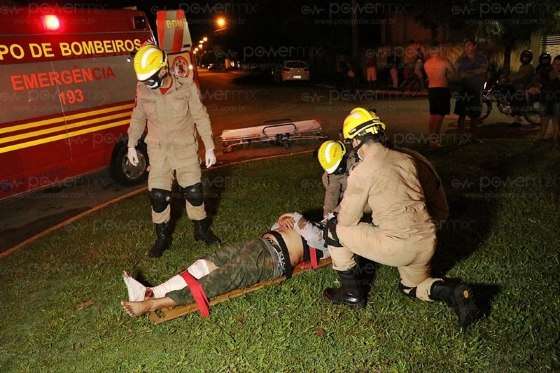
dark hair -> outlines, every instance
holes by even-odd
[[[372,143],[380,143],[383,145],[387,145],[387,138],[384,131],[377,134],[374,134],[368,133],[364,135],[357,137],[359,139],[365,144]]]
[[[467,38],[464,40],[464,44],[465,46],[468,42],[469,43],[473,44],[473,46],[477,46],[478,45],[477,41],[473,38]]]

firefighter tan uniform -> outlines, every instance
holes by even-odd
[[[352,155],[346,159],[346,172],[342,174],[330,174],[325,171],[322,176],[322,182],[325,189],[323,208],[324,216],[335,211],[341,200],[346,189],[348,175],[356,163],[354,157]]]
[[[443,187],[439,176],[431,163],[424,156],[417,152],[407,148],[397,148],[398,151],[413,156],[418,173],[419,179],[425,194],[428,210],[431,216],[438,225],[438,227],[444,223],[448,216],[449,211],[445,191]],[[338,207],[347,186],[347,181],[350,171],[358,164],[354,152],[346,160],[346,172],[342,173],[330,173],[325,171],[322,176],[322,180],[325,190],[324,202],[323,207],[325,216],[332,212],[338,212]],[[365,214],[371,214],[371,209],[366,205],[364,211]],[[320,163],[322,157],[319,153]]]
[[[325,216],[334,211],[342,198],[343,194],[346,189],[347,181],[347,175],[345,174],[339,175],[329,174],[325,171],[322,176],[322,182],[325,189],[324,201],[323,206],[323,215]]]
[[[386,126],[376,114],[363,108],[354,108],[345,119],[343,127],[344,139],[351,139],[355,151],[361,160],[350,174],[344,196],[339,208],[338,216],[328,218],[324,231],[334,267],[337,272],[341,286],[337,288],[326,288],[323,293],[324,297],[334,304],[344,304],[358,309],[366,305],[367,289],[363,282],[360,270],[354,259],[355,254],[385,265],[397,267],[400,275],[400,290],[409,296],[426,301],[436,300],[444,302],[457,314],[460,327],[465,327],[477,319],[480,314],[469,286],[459,281],[430,277],[430,262],[435,252],[437,240],[436,233],[437,228],[435,219],[444,220],[447,216],[447,201],[437,173],[425,158],[414,152],[407,153],[386,148]],[[373,223],[359,223],[365,206],[371,207]],[[435,194],[428,201],[426,192]],[[433,204],[431,209],[428,204]]]
[[[411,288],[417,287],[416,296],[423,300],[430,300],[429,293],[432,284],[439,279],[429,278],[429,263],[434,253],[436,245],[436,226],[428,211],[422,187],[420,183],[414,160],[411,156],[380,146],[377,153],[371,154],[359,163],[350,175],[344,199],[341,203],[336,232],[343,247],[330,249],[334,270],[345,271],[355,266],[354,254],[358,255],[382,264],[398,267],[402,285]],[[367,223],[359,223],[365,204],[371,208],[374,225]]]
[[[336,211],[347,185],[347,178],[349,173],[356,163],[356,155],[352,152],[348,153],[346,150],[346,145],[341,141],[327,140],[321,144],[317,152],[319,162],[325,171],[322,176],[322,182],[325,189],[323,208],[323,215],[325,218],[329,214]]]
[[[174,175],[179,185],[181,194],[185,200],[188,217],[194,222],[194,240],[201,240],[208,244],[218,243],[219,240],[210,229],[210,220],[206,216],[198,152],[197,133],[203,140],[206,153],[206,166],[209,167],[216,162],[209,116],[201,101],[198,89],[192,79],[178,77],[169,73],[166,53],[154,45],[148,44],[137,50],[134,59],[134,67],[138,81],[135,107],[132,114],[128,135],[128,160],[133,165],[138,163],[136,146],[147,125],[148,130],[145,140],[150,161],[150,170],[148,180],[148,186],[152,209],[152,219],[155,225],[156,241],[148,253],[150,257],[159,257],[171,244],[171,193]]]
[[[429,160],[419,153],[413,150],[406,148],[396,148],[397,151],[410,155],[414,160],[419,180],[423,190],[426,201],[427,208],[430,215],[439,228],[447,220],[449,213],[449,208],[445,191],[439,175]]]
[[[200,93],[195,83],[191,80],[173,76],[173,84],[164,95],[159,89],[155,90],[150,89],[143,84],[138,84],[137,91],[136,105],[132,113],[131,124],[128,131],[129,139],[128,147],[135,146],[142,135],[147,124],[148,130],[145,140],[147,145],[150,162],[150,169],[148,181],[148,190],[157,189],[171,191],[174,171],[178,184],[183,188],[201,183],[201,171],[199,162],[198,151],[197,132],[200,136],[206,149],[214,149],[214,145],[210,120],[206,109],[200,99]],[[186,200],[186,208],[188,216],[191,220],[202,220],[207,217],[203,203],[195,205]],[[161,212],[152,211],[153,222],[157,224],[169,221],[170,217],[170,204]]]

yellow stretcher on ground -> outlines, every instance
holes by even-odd
[[[198,307],[196,303],[192,303],[186,305],[169,308],[165,308],[157,311],[148,313],[148,317],[153,324],[159,324],[198,311]],[[236,298],[263,288],[280,283],[286,280],[286,277],[279,277],[269,280],[260,282],[246,288],[232,290],[232,291],[217,296],[209,300],[210,307],[231,299]],[[295,267],[292,273],[292,276],[296,276],[302,273],[312,270],[310,264],[304,262]],[[317,267],[313,269],[323,268],[331,264],[331,257],[319,260]]]
[[[296,141],[318,141],[327,138],[323,134],[321,124],[316,119],[297,121],[293,121],[289,119],[279,119],[277,120],[266,121],[261,125],[236,129],[224,130],[220,137],[224,152],[229,152],[238,146],[249,145],[255,143],[270,143],[286,147],[286,148]]]

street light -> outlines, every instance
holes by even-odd
[[[207,42],[208,41],[208,37],[206,36],[204,36],[202,40],[203,42]]]
[[[216,26],[219,28],[215,31],[218,31],[225,28],[227,24],[227,21],[225,17],[221,16],[220,16],[215,19]]]

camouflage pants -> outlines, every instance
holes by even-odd
[[[211,255],[203,258],[214,263],[218,268],[207,275],[199,279],[199,281],[203,287],[208,298],[212,298],[219,295],[235,289],[247,287],[261,281],[268,280],[279,276],[277,268],[277,259],[272,256],[263,241],[259,239],[242,244],[225,247]],[[184,289],[173,291],[166,294],[166,296],[174,300],[177,305],[182,305],[195,302],[189,290],[185,288]]]

